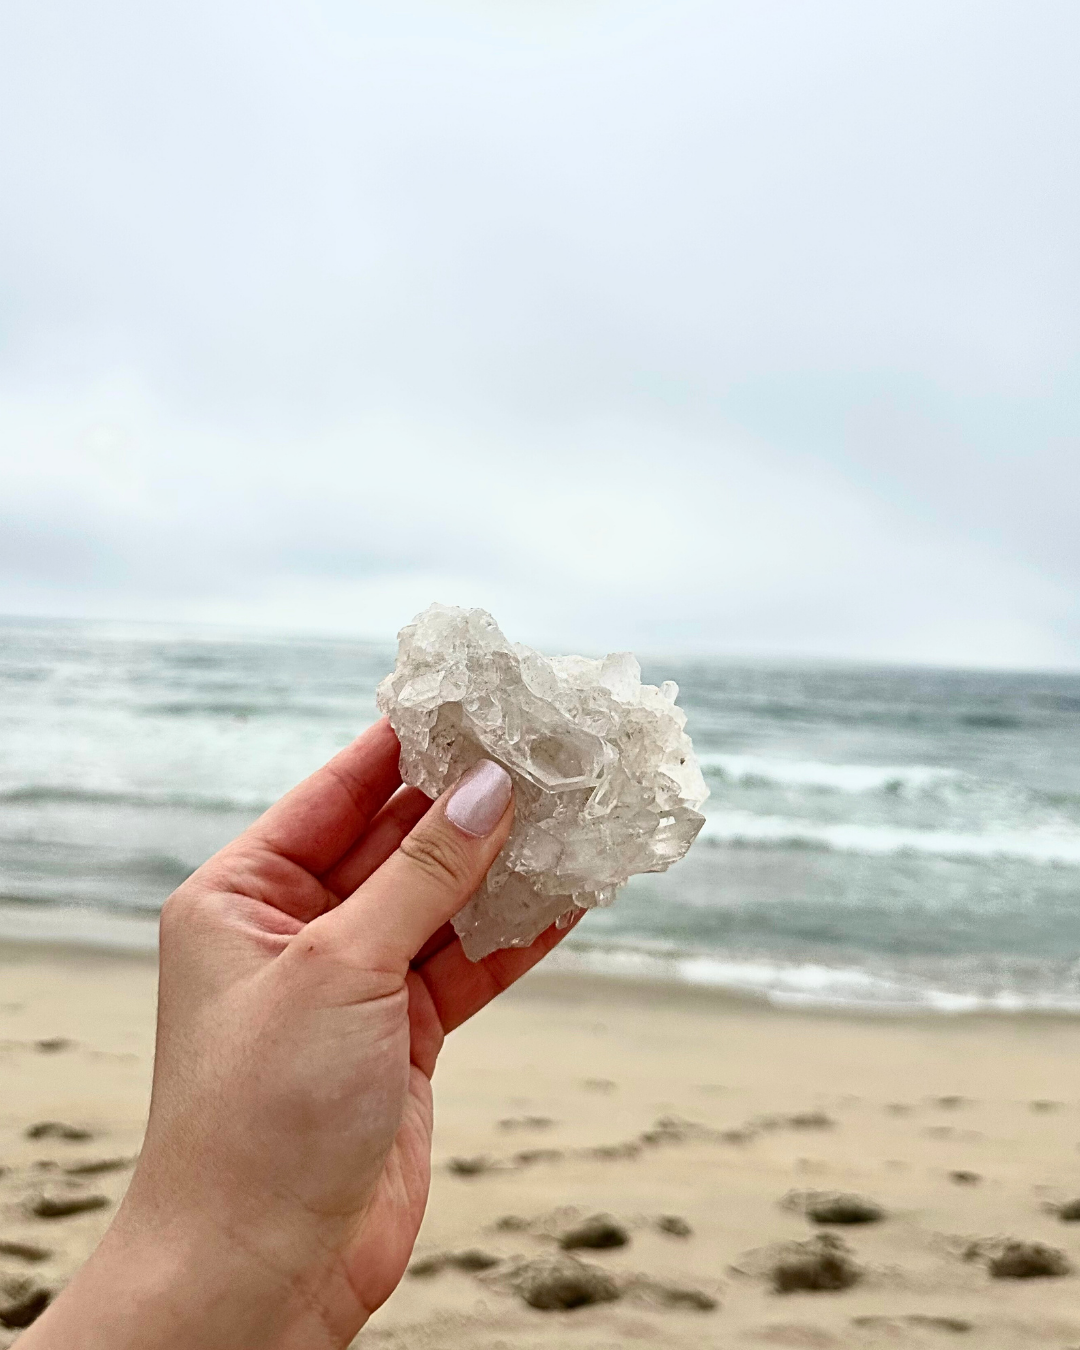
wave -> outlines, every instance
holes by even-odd
[[[1015,731],[1054,722],[1054,714],[1075,712],[1075,701],[1066,696],[1040,702],[1016,710],[959,706],[955,703],[911,702],[884,703],[868,702],[857,693],[849,700],[811,697],[803,700],[710,697],[710,691],[686,683],[682,685],[686,703],[706,704],[727,716],[799,726],[832,726],[853,728],[901,730],[926,734],[958,729],[962,731]]]
[[[746,786],[816,787],[852,793],[880,791],[896,792],[906,789],[919,789],[962,778],[960,771],[948,768],[922,765],[892,766],[848,764],[764,758],[755,756],[707,752],[698,756],[702,769]]]
[[[60,805],[129,806],[143,808],[163,808],[178,807],[217,813],[262,811],[272,804],[272,800],[259,796],[225,798],[151,791],[139,792],[94,789],[45,784],[41,785],[29,784],[0,791],[0,803],[15,805]]]
[[[138,711],[144,717],[200,717],[227,718],[241,722],[256,718],[286,717],[291,718],[356,720],[356,709],[343,699],[320,704],[283,701],[255,703],[229,700],[191,701],[183,700],[144,704]]]
[[[850,823],[819,823],[782,817],[757,815],[744,811],[717,812],[707,818],[699,837],[715,844],[817,847],[844,852],[882,856],[911,853],[962,859],[1010,858],[1033,862],[1080,866],[1080,832],[1014,831],[960,832]]]
[[[759,998],[776,1005],[794,1007],[845,1008],[882,1012],[920,1011],[949,1014],[989,1012],[1010,1014],[1029,1012],[1080,1014],[1080,998],[1074,988],[1054,988],[1024,992],[1006,987],[991,993],[946,988],[914,977],[883,975],[855,967],[832,967],[817,963],[787,963],[762,959],[735,959],[724,955],[696,952],[665,952],[636,947],[602,945],[570,937],[545,959],[545,968],[567,973],[593,974],[612,978],[694,986]]]
[[[666,951],[648,947],[590,942],[572,934],[544,962],[545,971],[702,988],[763,1000],[781,1007],[830,1008],[885,1013],[1035,1013],[1080,1014],[1080,998],[1074,986],[1021,991],[1006,987],[990,993],[943,987],[940,982],[915,976],[879,974],[858,967],[736,958],[724,954],[695,951]],[[0,897],[0,941],[29,942],[152,954],[157,944],[158,923],[156,913],[109,910],[67,903],[44,904],[38,899],[18,904],[15,896]]]
[[[16,897],[5,896],[0,904],[0,940],[53,944],[114,951],[152,953],[157,949],[158,921],[156,914],[118,914],[94,908],[43,904],[39,901],[28,903],[11,903]]]

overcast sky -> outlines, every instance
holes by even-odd
[[[487,605],[511,635],[555,647],[673,649],[1015,666],[1080,666],[1080,6],[1073,0],[746,0],[706,3],[581,0],[368,0],[6,0],[0,18],[0,613],[178,619],[387,636],[432,599]]]

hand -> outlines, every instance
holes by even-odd
[[[126,1198],[99,1249],[60,1298],[20,1340],[20,1350],[81,1347],[343,1348],[402,1278],[424,1211],[429,1186],[432,1121],[431,1077],[444,1037],[537,962],[563,935],[551,929],[527,949],[498,951],[476,965],[467,961],[448,921],[476,889],[504,843],[512,822],[511,784],[504,770],[486,760],[434,804],[414,788],[399,789],[398,742],[383,720],[288,795],[188,879],[167,902],[162,915],[158,1039],[150,1117],[143,1150]]]

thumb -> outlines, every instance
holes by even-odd
[[[513,823],[512,782],[506,770],[492,760],[481,760],[434,803],[397,849],[349,898],[318,921],[338,943],[363,943],[371,960],[404,970],[426,941],[466,903],[477,889],[505,843]]]

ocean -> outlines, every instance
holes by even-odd
[[[612,908],[588,914],[558,957],[563,966],[727,987],[780,1001],[953,1012],[976,1009],[1080,1011],[1080,674],[967,672],[958,670],[653,658],[642,663],[647,680],[675,679],[711,792],[704,829],[685,860],[665,874],[634,878]],[[142,931],[172,888],[275,798],[346,743],[375,717],[374,688],[393,661],[393,646],[167,627],[13,620],[0,623],[0,934],[109,941]]]

